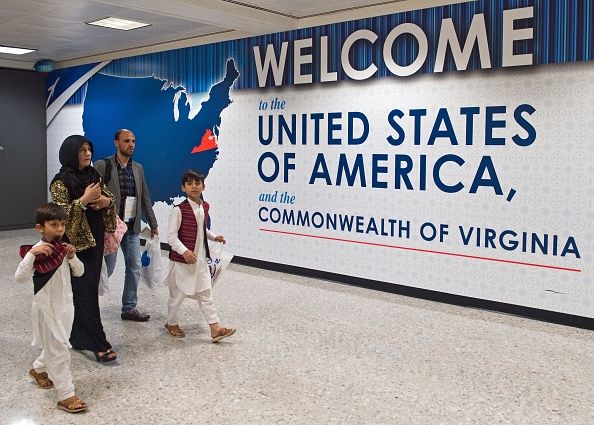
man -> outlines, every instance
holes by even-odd
[[[121,319],[144,322],[149,320],[150,315],[139,312],[137,308],[137,291],[140,275],[140,242],[141,218],[144,217],[151,229],[151,237],[158,236],[158,227],[144,174],[143,166],[131,159],[134,152],[136,140],[132,131],[123,128],[115,133],[114,140],[116,151],[114,156],[103,159],[97,161],[94,166],[103,177],[108,189],[113,193],[116,206],[120,218],[127,224],[128,228],[120,244],[125,260],[125,273],[124,288],[122,298],[122,308]],[[105,257],[108,275],[112,274],[115,267],[117,255],[117,251]]]

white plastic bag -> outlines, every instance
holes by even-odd
[[[207,260],[207,262],[211,276],[211,285],[214,289],[215,284],[219,279],[221,274],[227,267],[231,261],[234,256],[223,248],[225,244],[208,240],[209,250],[211,259]]]
[[[109,292],[109,280],[107,268],[105,260],[103,256],[99,284],[98,289],[98,293],[101,297],[102,296]]]
[[[141,250],[141,266],[140,281],[147,285],[150,288],[154,288],[162,285],[162,269],[161,264],[160,241],[158,237],[150,239],[146,239],[146,244]]]

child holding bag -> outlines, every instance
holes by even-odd
[[[40,355],[34,362],[29,374],[40,388],[45,389],[56,388],[58,395],[57,408],[70,413],[80,412],[87,409],[86,403],[75,395],[75,390],[70,369],[71,361],[69,338],[74,316],[74,309],[71,285],[71,276],[82,276],[84,272],[84,265],[77,257],[74,245],[62,243],[61,239],[65,232],[66,211],[60,206],[50,202],[39,207],[35,212],[36,230],[41,234],[41,240],[33,246],[27,245],[21,246],[22,259],[15,273],[15,280],[20,283],[33,279],[34,293],[31,314],[33,325],[33,345],[40,346],[42,350]]]
[[[165,327],[172,336],[184,338],[185,334],[178,324],[180,307],[186,297],[196,298],[209,324],[211,335],[211,342],[215,343],[235,333],[235,329],[220,326],[212,295],[211,277],[206,258],[210,258],[207,239],[219,242],[226,243],[223,235],[216,235],[206,228],[208,218],[209,204],[201,199],[201,195],[205,187],[204,181],[205,176],[194,171],[186,171],[182,176],[182,190],[187,196],[187,200],[173,208],[169,216],[167,237],[171,250],[169,256],[170,264],[167,276],[165,280],[169,287],[169,294],[167,321]]]

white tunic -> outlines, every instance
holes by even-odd
[[[75,256],[69,260],[66,255],[63,262],[43,288],[34,295],[32,305],[31,315],[33,326],[33,345],[39,346],[41,342],[40,336],[44,328],[43,323],[46,323],[55,338],[71,347],[69,341],[74,315],[74,309],[71,282],[71,268],[74,276],[81,276],[84,272],[84,264]],[[22,283],[31,279],[34,272],[35,255],[29,251],[20,263],[15,274],[16,281]],[[34,246],[40,245],[41,241]]]
[[[200,292],[211,289],[211,278],[208,266],[204,244],[204,224],[205,216],[203,207],[188,198],[188,201],[192,208],[197,221],[196,253],[197,261],[193,264],[188,264],[175,261],[170,261],[168,272],[164,282],[169,285],[175,285],[183,293],[188,296],[192,296]],[[169,214],[168,223],[167,240],[172,249],[181,256],[187,250],[192,248],[185,247],[179,239],[178,234],[182,219],[181,211],[179,207],[175,207]],[[217,235],[206,229],[206,237],[210,240],[214,240]]]

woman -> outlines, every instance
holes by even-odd
[[[93,147],[90,141],[79,135],[73,135],[66,138],[60,147],[59,158],[62,167],[51,183],[50,190],[53,201],[66,209],[68,216],[66,223],[65,239],[76,247],[77,255],[84,265],[84,274],[80,277],[71,277],[75,314],[70,339],[73,349],[93,351],[98,362],[103,363],[114,361],[117,357],[106,338],[101,321],[98,298],[98,286],[102,263],[105,231],[114,232],[116,224],[116,215],[112,196],[103,183],[98,172],[91,165]]]

